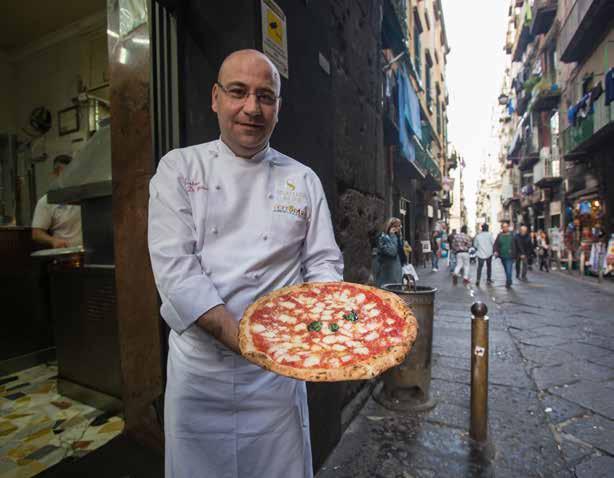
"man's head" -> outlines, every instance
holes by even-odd
[[[506,221],[507,222],[503,222],[501,226],[501,229],[503,233],[508,233],[509,231],[510,223]]]
[[[457,230],[456,232],[456,229],[452,229],[452,234],[456,234]]]
[[[526,235],[528,232],[528,228],[527,226],[523,224],[520,228],[520,235]]]
[[[261,52],[254,50],[240,50],[231,54],[225,59],[220,68],[217,81],[212,90],[212,110],[217,114],[222,140],[240,157],[251,157],[263,149],[267,144],[277,122],[281,101],[279,97],[281,84],[279,74],[273,63]]]
[[[464,224],[461,228],[461,233],[467,234],[465,233],[467,233],[467,226],[465,225]]]
[[[70,164],[72,160],[71,156],[64,154],[60,154],[53,159],[53,167],[52,174],[55,176],[59,176],[63,171],[66,165]]]
[[[486,224],[482,224],[481,229],[483,232],[487,232],[489,231],[489,227],[488,224],[484,223]]]

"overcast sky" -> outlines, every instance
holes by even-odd
[[[492,126],[492,114],[500,92],[507,57],[503,49],[507,27],[508,0],[471,0],[470,2],[458,0],[442,0],[445,24],[451,52],[448,56],[446,75],[448,89],[450,94],[448,136],[450,143],[465,159],[465,197],[469,215],[469,225],[474,226],[475,210],[476,189],[481,163],[493,147]],[[492,160],[496,160],[496,152]]]

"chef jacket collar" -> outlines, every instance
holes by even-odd
[[[259,152],[250,158],[245,158],[237,156],[224,141],[220,137],[218,141],[218,149],[219,153],[228,155],[252,162],[258,162],[264,160],[270,151],[271,149],[269,143]],[[274,163],[273,158],[270,157],[269,160]]]

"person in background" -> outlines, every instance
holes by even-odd
[[[527,282],[527,272],[529,259],[534,253],[533,243],[527,227],[526,225],[521,225],[519,232],[514,239],[516,254],[515,256],[516,260],[516,278]]]
[[[455,234],[453,241],[453,247],[457,257],[457,261],[453,276],[453,284],[456,286],[461,269],[463,271],[463,284],[465,285],[469,284],[470,259],[469,254],[469,249],[472,245],[472,240],[467,233],[467,226],[463,225],[460,233]]]
[[[492,284],[492,258],[494,250],[494,240],[491,233],[490,234],[488,224],[483,224],[481,228],[481,232],[476,236],[473,243],[477,251],[478,264],[477,271],[476,285],[479,286],[480,284],[482,270],[485,262],[487,267],[487,284]]]
[[[493,247],[494,251],[494,255],[500,259],[504,268],[506,279],[505,287],[510,288],[512,284],[512,272],[515,255],[515,244],[514,237],[510,231],[509,226],[510,228],[509,222],[503,222],[501,231],[498,235]]]
[[[538,235],[537,240],[537,255],[539,259],[539,270],[549,272],[550,251],[550,247],[548,235],[545,231],[541,230]]]
[[[35,208],[32,223],[32,239],[39,244],[48,248],[63,248],[77,246],[82,244],[82,234],[81,211],[80,206],[64,204],[49,204],[46,194],[40,198]],[[63,154],[55,157],[53,161],[53,168],[52,175],[58,177],[62,174],[66,165],[70,164],[72,158],[68,155]]]
[[[531,271],[533,270],[533,264],[536,258],[537,252],[537,240],[539,236],[539,233],[534,232],[536,231],[531,231],[530,234],[532,246],[532,252],[530,256],[528,258],[528,270]]]
[[[401,220],[395,217],[391,217],[385,222],[382,232],[377,239],[377,258],[378,264],[376,276],[376,284],[379,288],[386,284],[398,284],[402,282],[402,267],[407,261],[401,236]]]
[[[449,271],[453,274],[456,267],[456,255],[453,247],[454,239],[455,235],[457,234],[456,229],[452,229],[452,232],[448,236],[448,255],[449,253],[448,261]]]
[[[437,272],[439,267],[438,262],[440,254],[440,237],[438,231],[433,231],[431,238],[431,251],[432,271]]]

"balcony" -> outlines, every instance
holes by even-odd
[[[612,110],[612,104],[605,106],[603,95],[594,105],[594,113],[590,114],[583,120],[575,126],[571,126],[564,130],[562,134],[562,140],[563,154],[568,160],[577,155],[581,155],[594,149],[605,141],[609,139],[614,132],[614,113]]]
[[[437,191],[442,188],[442,175],[439,167],[429,151],[416,148],[416,162],[421,169],[425,172],[425,190]]]
[[[533,20],[531,26],[531,32],[534,36],[548,32],[552,25],[556,16],[558,0],[535,0],[533,7]]]
[[[560,160],[556,151],[552,152],[546,147],[541,150],[539,161],[533,166],[533,180],[535,185],[541,188],[545,188],[552,187],[558,184],[562,181],[560,170]]]
[[[383,14],[384,29],[394,32],[397,37],[401,39],[406,39],[408,34],[407,25],[407,5],[406,0],[388,0],[384,2],[383,9],[384,16]]]
[[[561,95],[561,89],[555,84],[534,90],[530,108],[533,111],[547,111],[558,107]]]
[[[452,197],[452,192],[450,191],[443,191],[441,197],[441,201],[440,203],[442,208],[448,208],[452,207],[453,202]]]
[[[521,17],[519,20],[522,24],[519,29],[512,51],[512,61],[520,61],[527,47],[533,39],[530,29],[530,25]]]
[[[518,166],[520,170],[524,171],[533,167],[533,166],[539,159],[539,140],[537,127],[527,127],[524,132],[523,137],[523,141],[519,152],[520,159]]]
[[[557,51],[561,52],[561,61],[568,63],[580,61],[588,56],[597,46],[596,39],[601,38],[610,27],[614,13],[614,2],[610,0],[576,0],[564,22],[560,32]]]

